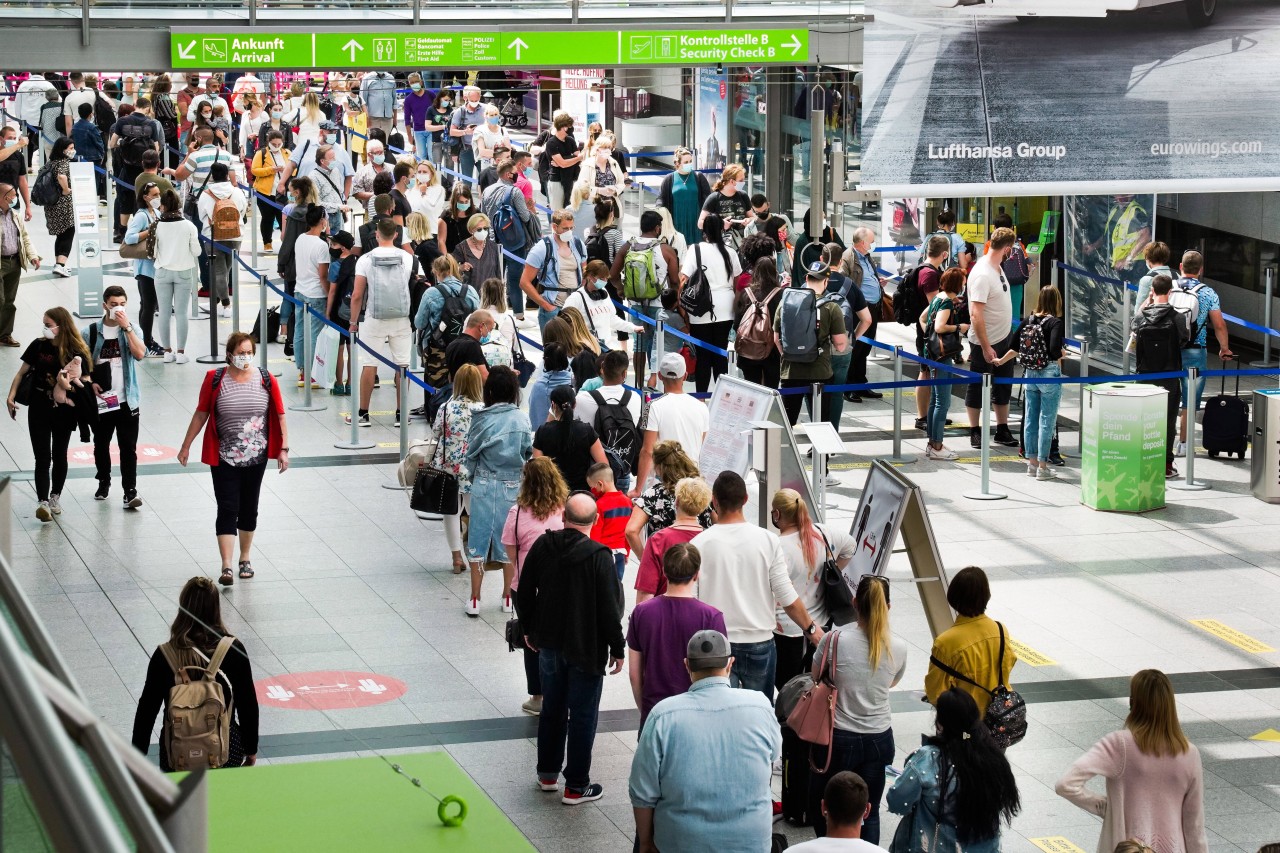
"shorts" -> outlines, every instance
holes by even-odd
[[[629,322],[634,320],[634,325],[642,327],[642,331],[636,333],[635,338],[634,353],[638,355],[642,354],[648,357],[652,355],[656,330],[656,326],[628,317]],[[656,321],[661,306],[659,300],[655,299],[647,302],[634,301],[629,305],[633,310]],[[650,370],[656,369],[651,365]]]
[[[1195,405],[1192,411],[1198,411],[1205,386],[1205,380],[1203,373],[1207,366],[1207,350],[1203,347],[1188,347],[1181,350],[1181,362],[1183,371],[1195,367],[1198,371],[1197,384],[1195,392]],[[1185,377],[1180,380],[1181,388],[1181,401],[1180,408],[1188,409],[1188,381]]]
[[[366,318],[360,326],[359,332],[361,341],[396,365],[407,367],[410,361],[410,353],[412,330],[409,317],[384,320]]]
[[[995,377],[1011,378],[1014,374],[1016,360],[1012,360],[1003,365],[994,367],[986,362],[981,346],[971,342],[969,369],[975,373],[991,374]],[[967,385],[965,392],[965,404],[967,408],[978,409],[982,406],[981,383],[975,382]],[[996,384],[992,388],[992,404],[999,406],[1008,405],[1011,397],[1012,385]],[[992,345],[998,357],[1002,357],[1009,350],[1013,340],[1013,332]]]

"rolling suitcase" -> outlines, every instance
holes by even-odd
[[[811,745],[803,740],[789,727],[784,724],[782,728],[782,777],[781,800],[783,819],[795,826],[807,826],[812,823],[808,814],[810,773],[809,753]]]
[[[1225,394],[1226,376],[1222,377],[1221,394],[1206,400],[1201,431],[1203,445],[1211,458],[1215,458],[1221,453],[1228,455],[1235,454],[1244,459],[1248,444],[1250,423],[1248,402],[1239,397],[1239,377],[1237,374],[1235,395]]]

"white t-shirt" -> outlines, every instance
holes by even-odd
[[[699,255],[710,285],[714,317],[709,314],[689,317],[690,325],[714,322],[733,321],[734,280],[741,272],[740,261],[735,250],[725,247],[731,264],[728,271],[725,267],[724,260],[717,246],[704,242],[686,250],[680,271],[683,276],[691,277],[696,268]]]
[[[886,849],[870,843],[861,839],[840,839],[828,837],[824,837],[807,841],[787,848],[794,853],[888,853]]]
[[[115,394],[123,401],[125,393],[125,382],[123,368],[123,358],[128,346],[127,341],[120,334],[121,330],[120,326],[110,326],[103,323],[102,334],[104,342],[103,353],[107,348],[107,341],[119,344],[119,356],[102,359],[109,362],[111,373],[111,392]]]
[[[829,617],[823,596],[821,570],[822,564],[827,558],[826,548],[821,540],[816,542],[817,565],[812,571],[806,563],[801,549],[798,531],[793,531],[780,537],[792,583],[810,615],[821,625],[825,625]],[[815,528],[824,533],[834,556],[838,559],[851,559],[857,550],[856,542],[848,532],[829,526],[815,524]],[[794,637],[804,636],[802,629],[779,607],[775,614],[783,636]]]
[[[710,426],[707,405],[689,395],[682,393],[676,394],[668,393],[651,403],[646,431],[657,432],[657,441],[677,440],[687,455],[696,463],[699,456],[704,436]]]
[[[362,276],[368,279],[374,257],[391,257],[403,259],[404,285],[408,288],[413,266],[413,256],[396,247],[378,246],[372,250],[361,255],[357,263],[355,272],[356,276]],[[366,293],[366,305],[368,297]]]
[[[295,246],[295,257],[296,279],[295,291],[297,295],[312,298],[321,298],[326,296],[326,281],[322,283],[318,271],[318,265],[322,263],[327,265],[330,261],[329,246],[324,238],[307,233],[298,237]]]
[[[702,559],[698,583],[698,599],[721,610],[724,616],[728,639],[734,643],[758,643],[770,640],[773,634],[776,604],[790,604],[798,598],[791,581],[779,537],[750,523],[719,523],[697,535],[690,543],[698,548]]]
[[[591,393],[587,391],[581,391],[577,396],[575,408],[575,418],[589,424],[593,424],[597,411],[597,404]],[[597,389],[602,398],[608,403],[618,403],[628,390],[622,385],[607,385]],[[639,394],[631,391],[627,407],[638,430],[641,426],[642,402]]]
[[[983,303],[985,307],[984,315],[987,340],[993,346],[1008,337],[1012,328],[1012,304],[1008,283],[1001,269],[992,262],[994,251],[978,259],[969,272],[966,288],[969,303]],[[980,342],[972,326],[967,337],[975,345]]]

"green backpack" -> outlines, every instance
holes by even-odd
[[[623,289],[623,296],[627,299],[635,301],[647,301],[657,298],[659,294],[658,278],[655,267],[654,255],[659,245],[656,241],[647,248],[637,249],[633,242],[625,256],[622,273]]]

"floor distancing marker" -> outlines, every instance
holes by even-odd
[[[1020,642],[1010,640],[1009,644],[1016,653],[1020,662],[1034,667],[1049,666],[1057,665],[1057,662],[1053,660]]]
[[[1031,843],[1047,853],[1085,853],[1087,852],[1065,837],[1059,836],[1028,839],[1032,842]]]
[[[1273,728],[1259,733],[1249,738],[1249,739],[1253,740],[1273,742],[1280,742],[1280,732]]]
[[[1257,654],[1275,652],[1273,648],[1258,640],[1230,627],[1216,620],[1208,619],[1194,619],[1189,621],[1196,626],[1218,638],[1246,651]]]

